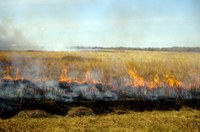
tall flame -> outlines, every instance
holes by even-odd
[[[68,78],[68,71],[67,67],[64,67],[64,68],[61,73],[59,81],[62,82],[68,82],[68,83],[72,82],[72,80],[69,76]]]
[[[15,77],[14,80],[24,80],[24,76],[20,73],[19,69],[17,68],[15,73]]]
[[[145,86],[145,84],[144,79],[137,74],[136,70],[130,70],[132,69],[128,70],[128,73],[132,81],[132,85],[134,85],[136,87],[141,87]]]
[[[164,82],[168,84],[170,87],[182,87],[182,82],[177,80],[175,77],[167,75],[163,76],[165,77]]]
[[[158,75],[156,74],[153,79],[153,81],[150,81],[149,86],[149,88],[153,89],[151,88],[156,88],[160,86],[162,83],[161,84],[160,79]]]
[[[7,66],[5,70],[4,71],[4,75],[3,80],[15,80],[13,81],[18,80],[24,80],[24,75],[23,77],[22,72],[21,74],[18,68],[16,68],[15,73],[14,77],[13,75],[12,77],[12,69],[14,69],[10,66]]]
[[[72,78],[68,76],[68,71],[67,67],[64,67],[61,73],[59,81],[61,82],[72,83],[72,82],[80,84],[88,83],[92,83],[95,84],[101,82],[99,81],[98,81],[92,77],[94,76],[91,75],[91,72],[88,70],[86,71],[84,79],[80,80],[82,79],[75,78],[77,79],[72,79]]]
[[[4,75],[3,79],[6,80],[12,80],[14,78],[11,77],[11,73],[12,67],[11,66],[7,66],[5,70],[4,71]]]
[[[82,81],[85,83],[91,83],[96,84],[100,82],[93,78],[93,76],[91,74],[91,73],[88,69],[85,74],[85,79]]]

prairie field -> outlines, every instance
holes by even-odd
[[[200,53],[194,52],[146,51],[138,51],[105,50],[101,51],[73,51],[59,52],[25,51],[0,51],[0,79],[26,79],[35,81],[40,80],[51,80],[71,82],[96,83],[110,84],[119,86],[128,85],[133,85],[137,87],[148,87],[152,88],[157,87],[161,87],[167,85],[171,87],[182,87],[187,89],[192,88],[200,89]],[[71,116],[68,114],[64,116],[56,115],[52,115],[45,117],[41,116],[35,117],[27,116],[27,114],[17,114],[13,117],[8,119],[0,119],[0,131],[69,131],[67,130],[76,131],[164,131],[200,131],[200,111],[192,108],[184,108],[177,111],[157,111],[159,110],[138,112],[134,111],[117,111],[105,114],[84,116]]]
[[[156,79],[158,80],[154,83],[161,83],[165,82],[169,83],[170,79],[173,80],[172,85],[175,85],[181,83],[184,85],[189,86],[193,85],[198,87],[200,83],[200,54],[193,52],[179,52],[147,51],[110,51],[104,50],[106,51],[77,51],[55,52],[39,52],[34,51],[14,52],[0,52],[0,76],[2,79],[5,74],[14,78],[16,75],[16,71],[17,69],[23,78],[27,78],[31,79],[35,78],[40,79],[48,79],[59,80],[62,73],[64,73],[73,80],[77,79],[82,81],[85,77],[85,74],[89,71],[93,79],[99,81],[99,82],[110,83],[114,80],[123,83],[126,81],[128,82],[131,77],[130,73],[134,74],[132,78],[140,84],[140,80],[143,83],[150,83]],[[8,66],[13,66],[9,70]]]

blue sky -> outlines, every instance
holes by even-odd
[[[1,1],[0,2],[0,28],[7,31],[5,32],[0,31],[0,38],[1,45],[17,46],[29,44],[35,45],[52,50],[58,50],[64,47],[77,46],[94,46],[113,47],[117,46],[136,47],[160,47],[183,46],[200,46],[200,0],[21,0],[15,1],[11,0]],[[12,39],[14,41],[8,41],[8,39]]]

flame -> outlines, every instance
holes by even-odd
[[[130,79],[125,80],[124,86],[138,87],[144,87],[152,89],[160,87],[182,88],[190,88],[199,87],[200,85],[200,76],[197,76],[195,82],[189,83],[187,83],[187,85],[176,78],[175,76],[166,74],[167,75],[162,75],[158,76],[158,74],[155,74],[153,78],[150,78],[148,79],[152,81],[147,81],[142,77],[141,77],[135,69],[130,69],[132,68],[128,69],[127,74],[128,74]],[[107,85],[112,86],[112,87],[117,89],[119,87],[117,83],[114,84],[111,80],[111,82],[108,82],[108,80],[104,80],[96,77],[92,74],[90,70],[88,70],[83,74],[84,76],[83,78],[75,77],[73,77],[73,78],[69,76],[69,71],[67,67],[65,65],[61,71],[60,76],[58,81],[61,82],[71,83],[86,84],[96,84],[100,83],[104,85]],[[3,80],[10,80],[14,81],[27,79],[32,81],[34,82],[43,81],[47,81],[51,79],[50,77],[40,76],[37,78],[31,78],[28,72],[24,78],[24,76],[20,70],[19,68],[14,68],[10,66],[6,66],[5,70],[3,72]]]
[[[135,87],[146,87],[151,89],[156,88],[160,86],[163,86],[163,82],[164,83],[171,87],[182,87],[183,85],[183,83],[175,78],[175,77],[167,75],[164,76],[164,80],[160,80],[159,76],[156,74],[153,79],[152,81],[148,82],[145,81],[144,78],[138,75],[136,70],[130,70],[129,68],[128,73],[132,81],[132,85]]]
[[[150,82],[148,86],[150,87],[148,88],[152,88],[151,89],[159,87],[162,83],[161,84],[160,79],[158,75],[156,74],[153,79],[154,80]]]
[[[7,66],[5,70],[4,71],[4,75],[3,80],[14,80],[12,81],[20,80],[24,80],[24,76],[22,74],[22,72],[21,74],[18,68],[16,68],[16,69],[14,77],[11,75],[12,71],[13,68],[11,66]]]
[[[164,82],[170,86],[171,87],[182,87],[182,85],[183,85],[181,81],[178,81],[175,77],[167,75],[165,75],[164,78]]]
[[[69,77],[68,77],[67,73],[68,75],[68,71],[67,67],[64,67],[64,68],[61,73],[59,81],[62,82],[66,82],[71,83],[72,81],[73,80]]]
[[[11,73],[12,67],[11,66],[7,66],[5,70],[4,71],[4,75],[3,80],[12,80],[14,78],[11,77]]]
[[[24,80],[24,76],[20,73],[18,68],[17,68],[15,73],[15,77],[14,80]]]
[[[101,82],[99,81],[98,81],[92,77],[92,75],[90,71],[88,70],[86,71],[84,79],[80,80],[82,79],[75,78],[77,79],[72,79],[72,78],[68,76],[68,71],[67,67],[64,67],[61,73],[59,81],[61,82],[72,83],[72,82],[80,84],[89,83],[96,84]]]
[[[145,86],[145,84],[144,79],[137,74],[136,70],[128,70],[128,73],[132,81],[132,85],[136,87],[141,87]]]
[[[85,80],[82,81],[85,83],[91,83],[95,84],[100,83],[100,82],[93,78],[90,71],[88,69],[85,74]]]

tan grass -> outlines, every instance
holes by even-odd
[[[122,77],[128,75],[127,69],[135,69],[139,75],[148,81],[152,80],[156,74],[162,79],[165,75],[169,75],[183,82],[188,83],[193,83],[199,78],[200,72],[200,53],[174,52],[160,52],[156,51],[152,52],[148,51],[133,51],[119,52],[121,51],[105,52],[83,51],[53,52],[26,52],[0,52],[0,61],[5,62],[9,65],[13,61],[20,63],[20,68],[26,72],[30,70],[30,66],[39,63],[39,65],[45,67],[39,72],[42,76],[58,80],[64,66],[68,67],[69,71],[78,71],[77,78],[84,74],[88,70],[92,70],[97,71],[101,74],[99,78],[102,79],[103,77],[103,81],[107,81],[111,79],[111,77]],[[28,57],[30,59],[23,59]],[[3,76],[1,72],[0,76]]]
[[[200,131],[200,110],[183,109],[179,111],[155,111],[135,112],[131,111],[125,114],[121,114],[119,115],[114,113],[105,115],[88,116],[78,117],[59,116],[55,116],[50,118],[13,118],[4,120],[0,120],[0,130],[11,131],[22,131],[20,130],[29,131]]]

